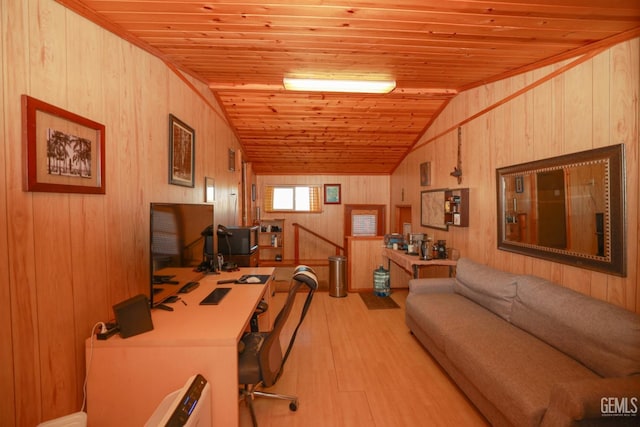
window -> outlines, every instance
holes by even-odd
[[[293,212],[321,212],[320,197],[320,190],[319,186],[297,186],[293,185],[287,186],[266,186],[265,190],[264,205],[266,212],[280,212],[284,211]]]

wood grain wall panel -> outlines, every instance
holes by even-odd
[[[488,226],[495,222],[495,213],[489,210],[475,209],[480,200],[495,200],[495,196],[490,190],[478,186],[477,183],[490,181],[492,174],[492,169],[490,151],[491,147],[487,140],[485,132],[480,122],[473,122],[463,128],[463,154],[468,157],[467,162],[472,160],[478,167],[473,169],[465,167],[466,162],[463,158],[463,186],[470,188],[469,201],[473,214],[469,217],[470,227],[466,232],[458,233],[461,237],[465,235],[469,237],[463,242],[447,242],[453,247],[459,249],[460,253],[466,256],[472,256],[476,259],[482,259],[483,253],[473,253],[474,248],[478,247],[481,241],[488,245],[496,238],[486,231],[492,227]]]
[[[214,216],[223,223],[236,221],[235,200],[228,195],[238,187],[239,173],[227,171],[227,148],[241,149],[234,135],[222,119],[208,86],[191,79],[189,86],[157,58],[87,21],[51,0],[31,0],[23,2],[0,0],[2,69],[2,100],[0,166],[4,172],[0,175],[0,232],[7,237],[0,242],[0,280],[7,285],[0,290],[0,319],[11,325],[0,332],[2,364],[0,371],[0,425],[31,425],[80,410],[85,367],[84,342],[96,322],[112,319],[112,305],[135,294],[148,292],[149,201],[203,202],[204,173],[215,178],[218,190]],[[106,125],[106,195],[35,193],[22,191],[21,115],[20,94],[29,95]],[[196,176],[195,189],[168,185],[168,113],[174,113],[196,130]]]
[[[95,244],[90,241],[105,238],[105,222],[101,219],[104,208],[104,197],[69,197],[69,213],[71,228],[69,258],[72,264],[70,311],[73,335],[68,335],[72,339],[73,357],[69,356],[65,359],[73,362],[75,379],[69,385],[65,404],[61,407],[74,407],[83,394],[82,384],[85,370],[83,338],[90,335],[92,326],[99,320],[107,318],[108,312],[104,303],[107,299],[105,288],[92,286],[106,276],[106,253],[101,245]],[[100,82],[96,82],[94,68],[86,66],[84,56],[66,55],[69,105],[74,111],[82,111],[87,118],[104,117],[103,86]],[[104,54],[101,34],[93,31],[91,25],[86,21],[73,14],[66,14],[67,30],[67,42],[70,51],[87,52],[87,56],[100,57]],[[43,415],[43,419],[55,417],[55,413],[49,416]],[[86,236],[94,236],[89,242]]]
[[[2,67],[3,71],[3,117],[5,121],[3,144],[6,168],[2,178],[6,192],[6,240],[8,256],[8,283],[3,288],[10,296],[1,302],[8,305],[6,313],[11,316],[11,328],[7,329],[3,339],[3,344],[11,344],[10,349],[33,350],[23,355],[14,351],[7,361],[13,362],[11,366],[6,366],[13,371],[7,374],[9,387],[0,387],[3,399],[3,405],[9,405],[9,411],[0,411],[1,424],[16,425],[19,413],[14,409],[19,392],[36,392],[37,388],[33,380],[37,367],[32,342],[28,337],[32,336],[33,324],[32,300],[34,284],[33,278],[33,254],[28,248],[32,240],[32,225],[25,213],[29,206],[30,200],[22,195],[22,184],[20,164],[21,148],[18,144],[7,144],[6,141],[21,141],[21,128],[14,125],[21,120],[20,104],[16,101],[26,84],[25,65],[27,58],[21,54],[25,48],[24,41],[28,32],[24,21],[11,19],[15,16],[21,16],[26,5],[21,2],[9,2],[3,0],[1,11],[4,29],[2,38],[3,52],[3,62],[17,63],[16,67]],[[26,379],[18,375],[18,368],[26,375]],[[9,103],[10,98],[15,102]]]
[[[563,148],[564,152],[572,152],[583,151],[585,146],[589,148],[594,148],[593,127],[593,86],[590,82],[594,81],[593,68],[593,62],[591,61],[581,67],[572,69],[567,71],[564,76],[564,109],[567,113],[567,120],[564,127],[564,140],[566,143]]]
[[[628,278],[635,278],[635,283],[628,280],[622,281],[613,280],[609,288],[610,298],[623,295],[625,307],[640,311],[640,291],[638,282],[640,241],[638,208],[640,201],[640,172],[639,168],[640,160],[640,105],[640,89],[640,38],[625,43],[617,45],[610,49],[611,59],[610,97],[612,101],[610,109],[611,131],[610,145],[625,142],[625,147],[627,183],[627,262]]]
[[[56,224],[48,224],[54,228],[46,227],[47,212],[58,208],[63,218],[68,207],[65,200],[52,204],[49,198],[30,197],[23,193],[19,195],[13,208],[20,210],[29,227],[21,230],[17,226],[15,231],[27,233],[23,236],[16,234],[10,237],[16,245],[10,251],[19,255],[12,260],[12,267],[19,271],[15,281],[11,281],[12,297],[17,300],[13,311],[16,328],[14,332],[14,345],[17,350],[14,354],[16,389],[15,401],[16,407],[16,424],[21,425],[35,425],[51,407],[47,389],[54,380],[51,371],[47,366],[53,358],[57,356],[52,340],[56,338],[56,331],[45,335],[43,328],[47,331],[46,315],[51,316],[51,324],[61,319],[51,312],[52,305],[46,303],[47,296],[67,275],[63,267],[59,269],[60,279],[48,275],[55,267],[55,263],[59,261],[58,250],[50,257],[46,248],[51,239],[56,237],[59,230]],[[47,40],[55,32],[55,27],[64,17],[59,8],[49,8],[50,4],[43,2],[35,2],[25,7],[24,13],[30,8],[35,18],[26,22],[25,43],[22,47],[27,59],[26,68],[15,70],[27,78],[17,80],[17,89],[22,93],[38,93],[42,99],[48,102],[66,106],[64,82],[54,81],[61,75],[65,75],[64,36]],[[16,150],[11,156],[16,178],[21,176],[22,159],[20,150]],[[18,265],[22,251],[30,255],[23,267]],[[68,372],[69,361],[61,361],[61,371]],[[13,92],[5,101],[18,100]],[[33,408],[33,400],[44,403],[45,407],[40,404]],[[36,223],[36,218],[43,219],[42,224]],[[16,115],[14,124],[21,123]],[[69,390],[65,387],[61,387],[65,393]],[[22,141],[20,137],[11,141]],[[62,307],[66,314],[68,308]],[[22,191],[19,186],[15,191]],[[10,213],[12,223],[14,218]],[[59,247],[64,248],[64,243]]]
[[[472,215],[469,228],[453,228],[448,232],[419,227],[421,231],[446,240],[461,250],[461,254],[496,267],[520,273],[535,274],[565,286],[640,313],[637,278],[638,270],[638,164],[638,100],[640,92],[640,39],[634,39],[615,46],[599,55],[497,107],[463,125],[463,187],[470,187]],[[622,278],[497,250],[496,227],[495,168],[613,144],[625,142],[627,167],[627,277]],[[394,172],[391,179],[391,187],[405,187],[405,199],[401,201],[395,193],[391,192],[391,205],[410,202],[415,209],[414,226],[419,223],[419,194],[423,188],[413,182],[416,178],[419,162],[432,161],[432,188],[454,188],[458,186],[454,178],[449,176],[455,158],[440,153],[450,153],[456,143],[455,126],[474,114],[504,99],[512,93],[536,82],[573,60],[567,61],[459,94],[444,110],[420,141],[428,141],[448,128],[453,130],[424,145],[419,141],[415,149]]]
[[[635,134],[637,137],[635,147],[630,147],[627,153],[627,164],[628,190],[627,194],[628,212],[628,235],[627,244],[630,249],[628,261],[628,267],[637,283],[640,272],[640,229],[637,225],[640,221],[640,172],[640,109],[638,97],[636,99]],[[629,44],[630,68],[629,80],[632,82],[640,82],[640,39],[635,39]],[[640,289],[637,284],[635,286],[631,283],[627,281],[626,286],[630,288],[630,292],[635,292],[636,300],[636,311],[640,311]],[[632,308],[629,302],[631,298],[626,299],[629,308]],[[635,228],[632,224],[636,224]]]
[[[56,416],[56,408],[72,408],[78,399],[77,393],[76,360],[74,353],[74,310],[71,249],[70,237],[72,233],[72,227],[69,201],[71,196],[51,193],[36,193],[32,198],[34,234],[36,319],[37,324],[34,347],[38,349],[41,411],[37,418],[32,414],[24,414],[29,417],[23,420],[29,424],[37,423],[38,419],[49,419]],[[61,23],[66,26],[65,11],[47,1],[40,1],[34,4],[38,20],[30,20],[30,39],[29,54],[31,63],[27,93],[70,111],[79,112],[67,84],[67,79],[60,81],[60,76],[67,76],[69,68],[67,48],[70,38],[68,32],[61,37],[58,30]],[[35,42],[43,47],[35,50]],[[59,393],[53,393],[57,388]]]
[[[47,260],[36,263],[37,345],[39,352],[42,412],[42,419],[49,419],[55,417],[55,407],[73,408],[76,400],[76,380],[74,347],[74,308],[72,272],[74,260],[69,255],[71,251],[70,237],[72,233],[70,218],[68,195],[43,193],[34,195],[33,202],[34,214],[35,256],[37,260]],[[59,393],[51,393],[58,388]]]
[[[381,237],[346,237],[349,255],[347,263],[348,291],[366,291],[373,290],[373,272],[382,264],[386,269],[386,264],[383,260],[382,253],[382,247],[385,240]]]
[[[609,93],[611,78],[611,69],[610,65],[611,59],[611,48],[593,58],[592,63],[593,75],[592,94],[594,99],[606,99]],[[608,102],[594,102],[592,106],[593,110],[593,116],[600,119],[594,120],[592,128],[593,136],[594,148],[608,145],[614,143],[611,139],[611,117],[610,112],[612,105]]]
[[[0,239],[0,292],[0,321],[4,325],[11,325],[12,311],[10,284],[9,236],[8,217],[9,210],[7,203],[9,192],[7,185],[7,180],[9,173],[8,150],[3,146],[0,150],[0,170],[6,171],[0,175],[0,235],[7,237]],[[0,328],[0,384],[4,384],[0,389],[0,414],[5,414],[0,417],[0,423],[8,425],[15,425],[14,408],[14,391],[13,350],[12,328]],[[4,35],[0,41],[0,56],[3,64],[13,51],[11,42],[16,40],[9,33],[9,29],[15,29],[19,35],[19,26],[11,26],[8,17],[9,11],[5,0],[0,0],[0,33]],[[6,121],[16,117],[16,108],[12,111],[4,110],[0,117],[0,137],[4,138],[8,137]],[[10,90],[6,84],[5,67],[0,67],[0,100],[4,104],[4,100]]]
[[[106,139],[107,161],[107,188],[105,216],[108,233],[104,240],[107,250],[107,262],[108,280],[112,283],[121,283],[125,286],[109,287],[109,301],[119,301],[138,292],[130,286],[135,286],[136,264],[133,255],[133,242],[138,239],[134,236],[141,231],[130,221],[122,221],[123,217],[135,216],[138,203],[136,199],[139,189],[137,169],[144,159],[139,157],[139,152],[136,143],[136,118],[141,119],[139,107],[135,99],[136,84],[141,82],[133,61],[135,49],[116,38],[110,38],[105,47],[110,57],[108,66],[109,72],[106,91],[116,99],[117,103],[110,103],[105,111],[105,123],[118,123],[118,126],[108,127]]]

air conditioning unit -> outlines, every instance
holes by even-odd
[[[210,386],[204,377],[198,374],[190,377],[182,388],[171,393],[163,399],[145,425],[145,427],[177,427],[181,426],[192,427],[211,427],[211,407]]]

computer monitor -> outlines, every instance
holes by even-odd
[[[169,203],[150,203],[150,306],[154,307],[179,291],[180,286],[170,284],[171,278],[164,273],[170,268],[188,268],[193,269],[193,279],[196,280],[202,276],[202,272],[212,268],[214,259],[213,240],[214,206],[209,204]]]
[[[225,227],[218,225],[218,252],[224,255],[252,255],[258,248],[258,236],[259,226],[227,226]]]

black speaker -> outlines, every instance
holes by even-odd
[[[153,326],[148,298],[144,294],[140,294],[121,302],[113,306],[114,316],[122,338],[125,338],[140,334],[148,331],[153,330]]]

